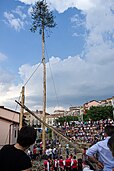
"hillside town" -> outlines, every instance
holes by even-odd
[[[24,114],[23,119],[26,124],[26,125],[30,125],[36,129],[37,133],[37,138],[36,142],[32,148],[29,148],[28,154],[30,157],[33,163],[33,167],[36,171],[46,169],[47,165],[47,162],[51,163],[52,162],[53,163],[52,160],[57,162],[56,167],[55,169],[53,165],[54,164],[50,164],[50,169],[52,170],[57,170],[62,167],[64,171],[66,169],[67,170],[64,162],[67,162],[69,159],[71,163],[74,157],[74,162],[76,159],[76,169],[78,168],[79,171],[80,167],[80,162],[84,163],[83,159],[85,154],[84,149],[88,149],[88,147],[93,145],[99,141],[104,140],[105,136],[105,127],[110,126],[114,126],[114,122],[112,119],[108,118],[104,120],[103,119],[96,121],[94,121],[90,120],[85,122],[83,119],[83,116],[88,114],[86,114],[89,109],[94,106],[96,107],[101,106],[113,106],[114,104],[114,97],[112,97],[107,99],[99,101],[93,100],[87,102],[80,106],[72,106],[68,108],[70,109],[66,111],[64,110],[58,110],[54,111],[54,114],[52,114],[46,113],[46,122],[48,125],[53,127],[58,132],[62,135],[63,135],[68,138],[69,143],[65,142],[63,138],[63,140],[56,134],[52,131],[51,135],[49,132],[49,128],[47,126],[46,131],[46,146],[45,153],[43,150],[42,145],[42,125],[40,121],[36,118],[35,118],[29,113],[25,111]],[[1,134],[0,143],[0,148],[7,144],[15,144],[17,140],[19,128],[20,120],[20,113],[4,107],[5,106],[0,106],[0,136]],[[65,122],[64,122],[62,126],[61,123],[56,123],[56,119],[60,118],[69,117],[67,116],[71,116],[75,117],[75,115],[78,119],[77,121]],[[35,110],[37,111],[31,111],[42,120],[42,116],[43,112],[41,111]],[[76,145],[76,148],[72,148],[72,144],[70,145],[71,141],[72,142]],[[63,165],[58,165],[59,160],[63,160]],[[68,156],[71,155],[71,159],[64,157]],[[50,158],[50,161],[49,161],[45,159]],[[72,166],[71,164],[70,168],[72,171]],[[93,167],[95,170],[94,166],[90,166]]]
[[[20,112],[17,112],[10,109],[3,107],[5,106],[0,106],[0,136],[1,134],[0,143],[0,147],[7,143],[15,143],[17,136],[18,129],[19,125],[19,116]],[[83,121],[83,115],[86,115],[86,111],[90,109],[90,107],[95,106],[113,106],[114,104],[114,97],[112,97],[107,99],[98,101],[96,100],[92,100],[83,104],[84,105],[78,106],[72,106],[68,108],[70,109],[66,111],[64,110],[57,110],[52,113],[53,114],[46,113],[46,123],[52,126],[54,126],[55,122],[56,119],[60,117],[69,116],[77,116],[82,119],[80,121],[84,122]],[[26,112],[24,114],[25,119],[29,126],[30,125],[37,125],[39,130],[41,123],[30,114]],[[41,111],[35,110],[37,111],[33,111],[38,117],[42,119],[43,115],[42,116],[43,112]]]

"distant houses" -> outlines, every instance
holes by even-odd
[[[15,143],[17,138],[19,127],[19,115],[20,113],[4,107],[5,106],[0,106],[0,148],[5,144],[11,144]],[[103,100],[98,101],[96,100],[92,100],[87,102],[80,106],[72,106],[67,110],[55,110],[53,114],[46,113],[46,123],[52,126],[55,125],[55,120],[60,117],[69,116],[79,116],[82,118],[83,118],[83,114],[86,114],[86,111],[90,109],[90,107],[95,106],[114,106],[114,96],[111,98],[110,98]],[[34,127],[39,128],[41,127],[41,123],[35,118],[30,114],[27,112],[24,113],[24,114],[26,117],[27,122],[31,125],[36,126]],[[43,112],[41,111],[35,110],[37,111],[32,111],[41,119],[43,119]]]

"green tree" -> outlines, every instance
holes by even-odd
[[[32,26],[30,30],[33,32],[36,32],[39,28],[39,34],[43,35],[42,36],[42,60],[44,72],[43,73],[43,96],[44,94],[43,101],[43,121],[46,122],[46,73],[45,56],[45,51],[44,47],[45,39],[45,32],[46,28],[51,28],[55,27],[54,17],[52,13],[49,9],[47,3],[43,0],[36,2],[32,9],[31,16],[33,21]],[[45,140],[46,136],[45,129],[45,125],[43,124],[42,138],[43,146],[43,150],[45,150],[46,141]]]
[[[93,106],[88,110],[86,116],[87,114],[86,119],[88,118],[88,120],[91,119],[89,120],[94,120],[94,121],[103,119],[103,120],[108,118],[113,119],[113,106],[95,106],[97,107]]]
[[[34,6],[33,5],[31,14],[32,18],[33,21],[32,26],[30,30],[33,32],[34,32],[38,31],[36,30],[39,29],[39,34],[43,34],[44,30],[47,28],[52,28],[56,26],[56,22],[55,24],[54,20],[55,16],[54,18],[52,11],[49,10],[47,3],[43,0],[41,1],[36,2]]]

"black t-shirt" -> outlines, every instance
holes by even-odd
[[[14,145],[5,145],[0,151],[0,171],[21,171],[32,167],[32,166],[29,156],[23,151],[14,147]]]

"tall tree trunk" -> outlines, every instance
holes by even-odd
[[[42,26],[42,56],[43,70],[43,121],[46,122],[46,71],[45,56],[45,51],[44,47],[45,41],[44,30],[44,26]],[[44,151],[45,150],[46,142],[46,136],[45,125],[43,124],[42,136],[43,150]]]

